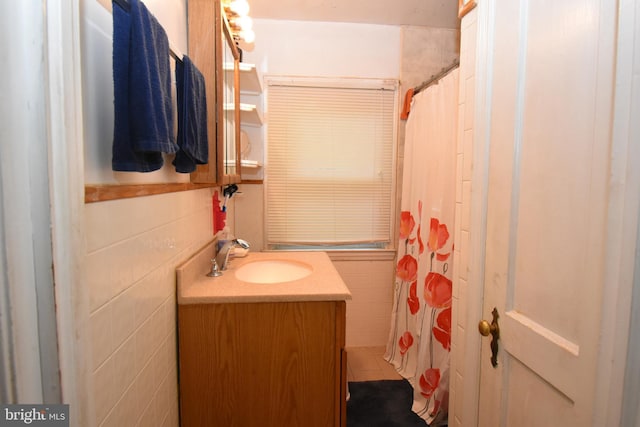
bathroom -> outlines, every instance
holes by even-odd
[[[61,391],[47,388],[47,374],[60,367],[61,390],[78,425],[129,425],[132,418],[149,425],[177,425],[175,294],[175,267],[212,237],[211,188],[84,204],[84,184],[93,181],[85,176],[98,173],[83,156],[82,146],[100,137],[103,127],[82,124],[83,105],[99,108],[110,103],[79,84],[82,64],[80,31],[90,10],[108,20],[106,9],[98,0],[49,2],[46,15],[39,7],[2,4],[3,27],[26,36],[7,50],[18,54],[46,32],[50,45],[39,46],[52,57],[46,65],[52,96],[42,99],[45,130],[36,138],[40,153],[26,169],[8,164],[6,159],[31,154],[4,142],[21,134],[3,134],[3,153],[3,216],[7,224],[34,211],[34,224],[53,223],[44,257],[54,260],[57,314],[48,313],[58,322],[58,358],[41,357],[30,349],[41,347],[40,354],[51,355],[44,348],[52,342],[36,336],[48,326],[33,319],[46,308],[19,311],[25,318],[13,319],[27,339],[17,341],[14,353],[20,356],[17,371],[22,380],[13,392],[21,402],[36,402]],[[499,38],[487,30],[492,15],[505,4],[479,0],[478,6],[463,18],[461,29],[382,26],[371,24],[304,24],[306,32],[296,37],[296,58],[283,60],[289,74],[305,74],[307,67],[337,75],[376,77],[386,74],[398,77],[406,64],[411,70],[408,87],[418,83],[460,55],[462,71],[466,73],[464,96],[461,89],[459,122],[465,123],[465,139],[458,154],[462,167],[460,208],[470,229],[456,228],[456,239],[469,238],[455,247],[460,286],[454,290],[454,306],[459,310],[453,321],[451,401],[451,425],[477,425],[478,394],[475,364],[489,352],[477,333],[463,333],[491,313],[482,308],[482,289],[465,285],[483,281],[480,257],[484,246],[470,231],[482,228],[482,210],[482,191],[472,193],[471,182],[484,185],[481,143],[488,126],[473,106],[488,105],[488,43],[510,43],[510,37]],[[619,254],[634,254],[637,219],[637,149],[631,143],[640,135],[629,116],[637,113],[638,46],[633,37],[640,31],[630,19],[639,14],[637,5],[621,3],[621,11],[602,10],[602,20],[619,20],[617,27],[603,25],[597,38],[619,49],[616,80],[624,90],[607,89],[616,96],[611,145],[615,148],[613,194],[607,206],[612,223],[623,225],[607,242],[606,269],[617,277],[597,301],[603,330],[611,332],[597,350],[607,362],[596,380],[604,391],[606,408],[593,415],[593,425],[634,425],[619,422],[596,423],[604,417],[637,421],[637,382],[628,380],[638,365],[638,329],[629,326],[633,287],[633,257]],[[364,288],[372,300],[364,302],[367,318],[361,315],[355,301],[348,310],[347,346],[385,345],[387,337],[395,262],[393,254],[382,259],[340,259],[335,262],[355,297]],[[263,208],[261,184],[248,184],[230,202],[228,225],[257,250],[263,246],[262,230],[253,216]],[[311,62],[313,57],[300,61],[306,37],[318,39],[330,27],[332,47],[341,42],[334,61]],[[20,230],[4,226],[4,272],[16,257],[41,252],[15,244],[22,241]],[[101,78],[111,80],[110,69],[100,68],[108,51],[88,48],[89,64]],[[166,13],[177,21],[184,20],[184,2],[175,1]],[[4,274],[3,287],[36,280],[27,276],[17,277]],[[506,82],[519,71],[506,58],[502,68]],[[279,34],[271,32],[263,38],[286,36],[298,26],[292,22]],[[31,295],[12,294],[12,303],[29,303]],[[427,69],[411,69],[412,60],[427,61]],[[10,186],[9,175],[17,182],[31,182],[30,192],[20,185]],[[26,75],[38,82],[37,67],[26,67]],[[584,27],[582,37],[593,37],[593,27]],[[181,33],[166,21],[168,33]],[[564,249],[553,245],[545,249],[562,253]],[[25,24],[19,16],[36,17]],[[572,70],[576,81],[584,75]],[[347,61],[357,55],[365,60]],[[372,277],[358,277],[363,270]],[[5,109],[2,117],[13,117]]]

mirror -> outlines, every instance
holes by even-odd
[[[219,139],[222,143],[223,149],[222,155],[223,163],[222,167],[223,175],[221,183],[226,184],[240,181],[240,162],[239,158],[240,146],[240,117],[239,70],[239,52],[231,35],[229,25],[223,10],[221,8],[222,30],[222,50],[221,60],[223,69],[221,73],[222,79],[221,97],[223,109],[222,122],[222,135],[218,134]]]

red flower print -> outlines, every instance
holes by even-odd
[[[452,281],[439,273],[429,272],[425,279],[424,294],[424,298],[428,305],[435,308],[443,308],[451,306],[452,294]]]
[[[405,281],[412,282],[417,279],[417,271],[418,265],[416,260],[412,255],[407,254],[402,257],[399,261],[397,267],[397,277]]]
[[[401,337],[399,341],[400,355],[404,355],[412,345],[414,340],[412,334],[408,331],[406,331]]]
[[[415,225],[415,221],[413,217],[409,211],[402,211],[400,217],[400,225],[399,236],[400,240],[409,238],[413,229]]]
[[[451,308],[446,308],[445,310],[441,311],[438,315],[436,319],[436,325],[432,329],[433,334],[437,341],[439,341],[443,346],[445,350],[450,350],[451,336]]]
[[[410,310],[411,314],[416,314],[418,311],[420,307],[420,302],[418,297],[417,296],[417,281],[415,281],[411,283],[409,290],[409,296],[407,300]]]
[[[450,256],[451,252],[444,254],[436,253],[436,259],[439,261],[443,262],[447,260]]]
[[[436,251],[444,246],[449,237],[449,233],[445,224],[440,224],[438,219],[434,218],[431,218],[430,225],[430,231],[428,243],[428,246],[431,251]]]
[[[419,383],[421,389],[420,394],[426,398],[430,398],[438,387],[440,380],[440,370],[436,368],[429,368],[420,376]]]

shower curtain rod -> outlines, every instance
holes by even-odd
[[[181,62],[183,61],[181,52],[172,46],[169,40],[169,52],[170,56],[176,60]],[[113,0],[113,2],[119,5],[124,11],[130,12],[131,6],[127,0]],[[102,2],[103,6],[109,11],[107,3]]]
[[[434,84],[444,77],[450,72],[459,66],[459,59],[456,59],[451,65],[445,68],[442,68],[441,72],[435,75],[432,75],[431,78],[425,81],[419,85],[415,87],[413,91],[413,95],[414,95]]]

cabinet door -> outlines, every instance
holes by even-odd
[[[339,359],[340,363],[336,375],[338,381],[336,393],[337,400],[336,405],[336,417],[335,426],[346,427],[346,416],[347,380],[347,353],[345,349],[346,333],[346,304],[343,300],[336,303],[336,345],[339,352]]]
[[[288,302],[284,303],[252,303],[189,305],[179,306],[180,383],[181,425],[186,426],[225,426],[322,427],[335,426],[342,385],[337,388],[341,366],[339,355],[342,349],[336,338],[337,322],[337,306],[335,302]]]
[[[223,185],[239,181],[239,154],[240,150],[238,72],[233,73],[230,80],[226,79],[223,65],[226,60],[237,64],[239,53],[231,37],[228,24],[220,0],[190,0],[188,9],[189,47],[189,56],[205,77],[207,92],[207,124],[209,139],[209,163],[198,167],[191,175],[191,181],[195,183],[206,183]]]
[[[222,125],[218,137],[222,144],[222,153],[223,163],[222,167],[224,184],[240,182],[240,101],[239,78],[239,52],[233,40],[228,22],[223,13],[222,24],[222,59],[220,71],[222,82]],[[233,69],[233,73],[226,73],[227,68]]]

